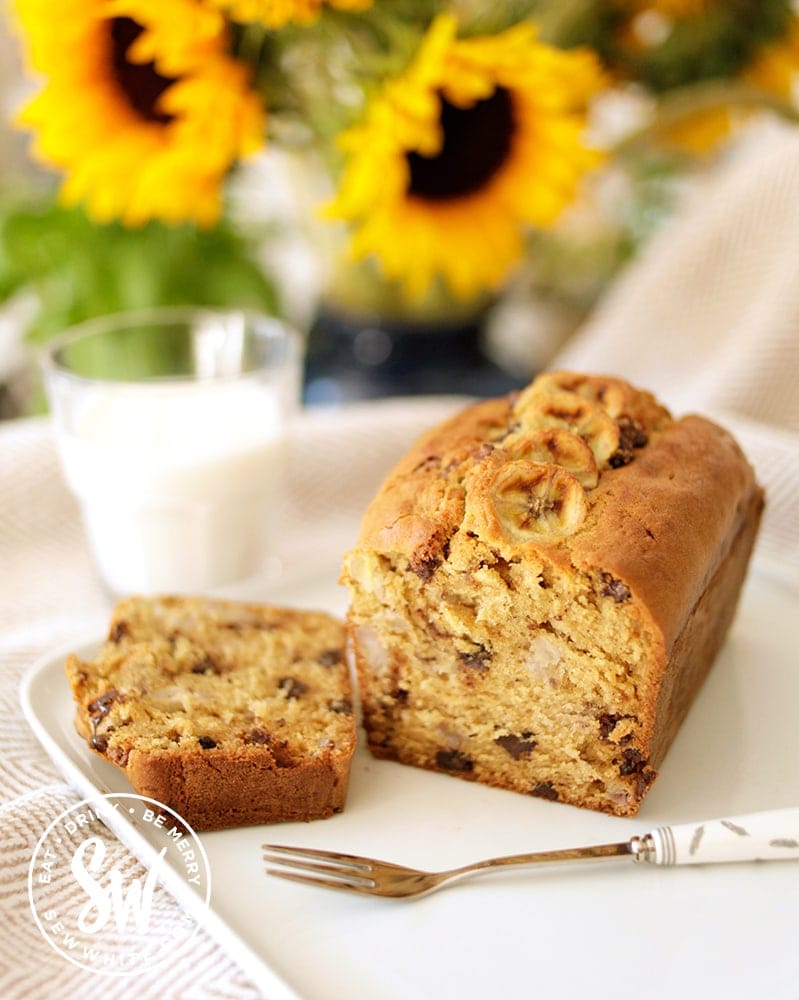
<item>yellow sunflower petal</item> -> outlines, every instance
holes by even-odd
[[[407,71],[386,83],[368,106],[360,123],[340,137],[346,162],[336,196],[327,209],[328,215],[351,223],[353,255],[376,257],[386,276],[402,282],[410,296],[423,296],[435,279],[443,279],[457,297],[467,298],[499,286],[522,256],[525,227],[551,225],[575,195],[581,176],[599,162],[599,155],[584,144],[587,103],[605,82],[595,57],[584,52],[556,50],[538,41],[534,27],[526,22],[497,35],[458,40],[456,20],[449,14],[437,17]]]
[[[91,217],[103,222],[118,218],[133,226],[153,218],[171,222],[190,220],[209,225],[219,217],[222,183],[233,162],[263,146],[265,117],[261,101],[251,86],[248,67],[227,55],[227,31],[221,14],[202,0],[78,0],[59,0],[58,31],[54,31],[51,0],[15,0],[15,12],[27,44],[29,66],[44,77],[44,85],[19,114],[18,123],[33,130],[32,155],[65,175],[61,196],[70,203],[83,203]],[[135,88],[148,73],[146,93]]]
[[[319,16],[325,0],[215,0],[210,0],[216,7],[229,15],[233,20],[243,23],[259,22],[269,29],[278,29],[289,23],[304,25],[311,23]],[[371,6],[372,0],[326,0],[330,7],[351,12],[362,11]]]

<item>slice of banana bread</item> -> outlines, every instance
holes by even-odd
[[[174,809],[196,830],[210,830],[245,825],[327,817],[344,807],[355,734],[350,677],[343,653],[344,625],[327,614],[219,600],[167,597],[126,599],[115,608],[107,640],[91,661],[69,656],[65,669],[77,704],[76,727],[92,749],[124,770],[135,790]]]
[[[478,403],[423,437],[393,470],[363,517],[359,543],[346,557],[342,578],[351,593],[348,627],[355,655],[369,747],[375,755],[534,795],[621,815],[635,814],[730,625],[761,513],[763,497],[748,463],[728,433],[699,416],[675,420],[653,397],[618,379],[554,372],[543,375],[516,397]]]

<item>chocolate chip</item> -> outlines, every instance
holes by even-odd
[[[653,770],[639,772],[636,779],[636,793],[638,797],[641,797],[652,782],[656,775]]]
[[[458,652],[459,659],[463,665],[469,668],[480,670],[487,670],[489,663],[492,658],[491,652],[481,645],[476,650],[469,652]]]
[[[617,423],[620,431],[619,446],[617,450],[609,459],[609,463],[614,469],[628,464],[635,458],[633,449],[645,447],[648,443],[648,436],[644,429],[632,418],[622,416],[618,418]]]
[[[215,740],[208,736],[201,736],[197,738],[200,745],[202,749],[210,749],[214,748],[218,745]]]
[[[272,737],[268,732],[258,727],[254,727],[248,734],[246,738],[247,743],[263,745],[270,743]]]
[[[473,453],[473,457],[475,461],[480,461],[494,452],[495,446],[488,442],[483,442]]]
[[[620,720],[629,717],[619,714],[604,713],[598,718],[601,739],[607,740]]]
[[[648,443],[648,436],[645,430],[638,422],[631,418],[622,416],[617,421],[620,428],[623,441],[635,448],[640,448],[645,447]]]
[[[401,704],[407,704],[409,697],[409,690],[397,686],[391,693],[392,698]]]
[[[532,795],[556,802],[559,798],[559,795],[557,791],[554,787],[551,782],[539,782],[533,789],[531,793]]]
[[[410,569],[426,583],[430,580],[441,563],[441,559],[437,557],[430,557],[430,558],[415,560],[410,563]]]
[[[353,708],[351,699],[343,698],[338,700],[329,702],[328,707],[331,711],[337,714],[352,714]]]
[[[206,655],[190,669],[193,674],[204,674],[215,669],[215,664],[210,656]]]
[[[509,753],[514,760],[522,759],[530,756],[537,744],[532,738],[532,733],[528,731],[520,734],[509,734],[498,737],[494,741]]]
[[[93,735],[89,741],[91,747],[101,753],[105,753],[108,745],[107,738],[104,736]]]
[[[113,703],[119,696],[119,692],[112,688],[107,691],[90,702],[87,708],[90,715],[95,723],[107,715],[111,708]]]
[[[442,769],[454,772],[467,773],[472,771],[474,766],[473,761],[467,756],[459,751],[453,750],[439,750],[436,755],[436,765]]]
[[[341,649],[333,648],[324,651],[318,656],[317,661],[324,667],[329,668],[341,663],[343,656]]]
[[[623,760],[619,767],[619,772],[621,776],[626,776],[642,772],[646,766],[648,762],[638,748],[628,748],[623,751]]]
[[[614,577],[609,573],[605,571],[601,571],[600,575],[603,585],[600,591],[600,596],[610,596],[614,599],[615,603],[621,603],[629,599],[631,595],[630,589],[620,580]]]
[[[282,677],[278,683],[278,689],[285,694],[288,699],[297,699],[302,695],[308,691],[308,685],[301,681],[293,677]]]
[[[116,623],[112,628],[108,637],[108,641],[115,644],[120,642],[125,637],[130,634],[130,628],[128,622],[123,620]]]

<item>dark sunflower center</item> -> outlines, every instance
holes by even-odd
[[[500,168],[510,153],[514,130],[514,112],[511,94],[504,87],[497,87],[491,96],[477,102],[469,108],[458,108],[440,94],[443,147],[434,157],[426,157],[414,152],[406,154],[410,172],[409,193],[422,199],[437,201],[456,199],[480,190]]]
[[[175,82],[174,78],[164,77],[156,71],[154,63],[139,64],[128,61],[127,54],[129,47],[144,30],[135,20],[125,17],[113,18],[110,25],[112,71],[114,78],[124,93],[125,97],[138,114],[147,121],[167,125],[174,117],[157,110],[157,101],[166,89]]]

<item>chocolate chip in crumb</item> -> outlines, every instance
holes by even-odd
[[[638,748],[628,748],[623,751],[623,759],[619,767],[619,772],[621,776],[626,776],[642,772],[645,768],[648,762]]]
[[[201,675],[214,670],[215,665],[212,659],[208,655],[191,667],[191,673]]]
[[[559,799],[559,795],[557,791],[554,787],[551,782],[540,782],[536,784],[531,793],[534,796],[543,798],[552,801],[556,801]]]
[[[114,624],[109,633],[108,640],[109,642],[117,644],[130,633],[129,623],[123,620]]]
[[[348,698],[343,698],[338,700],[329,702],[328,707],[331,711],[337,714],[343,714],[347,715],[352,714],[353,709],[352,702]]]
[[[509,753],[514,760],[517,760],[529,757],[537,745],[536,741],[532,738],[532,733],[528,731],[520,734],[509,734],[498,737],[493,741]]]
[[[636,795],[640,798],[645,792],[656,776],[654,771],[650,770],[646,770],[638,773],[636,779]]]
[[[339,664],[342,662],[343,657],[342,650],[335,648],[323,651],[316,660],[324,667],[329,668]]]
[[[95,723],[107,715],[113,704],[113,702],[119,698],[119,692],[112,688],[102,694],[88,704],[87,709],[92,719]]]
[[[288,699],[297,699],[308,691],[308,685],[294,677],[282,677],[278,683],[278,689],[285,694]]]
[[[397,687],[391,691],[391,696],[393,699],[401,704],[407,704],[409,697],[409,690],[400,687]]]
[[[480,646],[475,650],[468,652],[458,652],[459,661],[466,667],[482,671],[487,670],[492,656],[491,652],[484,647]]]
[[[441,750],[437,752],[435,760],[438,767],[445,770],[462,773],[467,773],[472,771],[474,766],[473,761],[466,755],[456,750]]]
[[[598,719],[601,739],[606,740],[610,737],[617,724],[624,716],[619,714],[603,713]]]
[[[272,737],[268,732],[259,727],[254,727],[248,734],[245,741],[252,744],[266,745],[271,741]]]
[[[613,598],[615,603],[621,603],[629,599],[631,595],[630,589],[620,580],[614,577],[606,571],[602,571],[600,575],[603,585],[600,591],[600,596],[609,596]]]
[[[217,745],[216,741],[212,738],[208,736],[201,736],[197,738],[200,745],[202,749],[211,749],[216,747]]]
[[[108,742],[106,737],[101,735],[100,736],[94,735],[88,740],[91,747],[101,753],[105,753],[108,746]]]
[[[430,580],[441,563],[440,559],[436,557],[431,557],[426,559],[415,560],[410,563],[410,569],[426,583]]]

